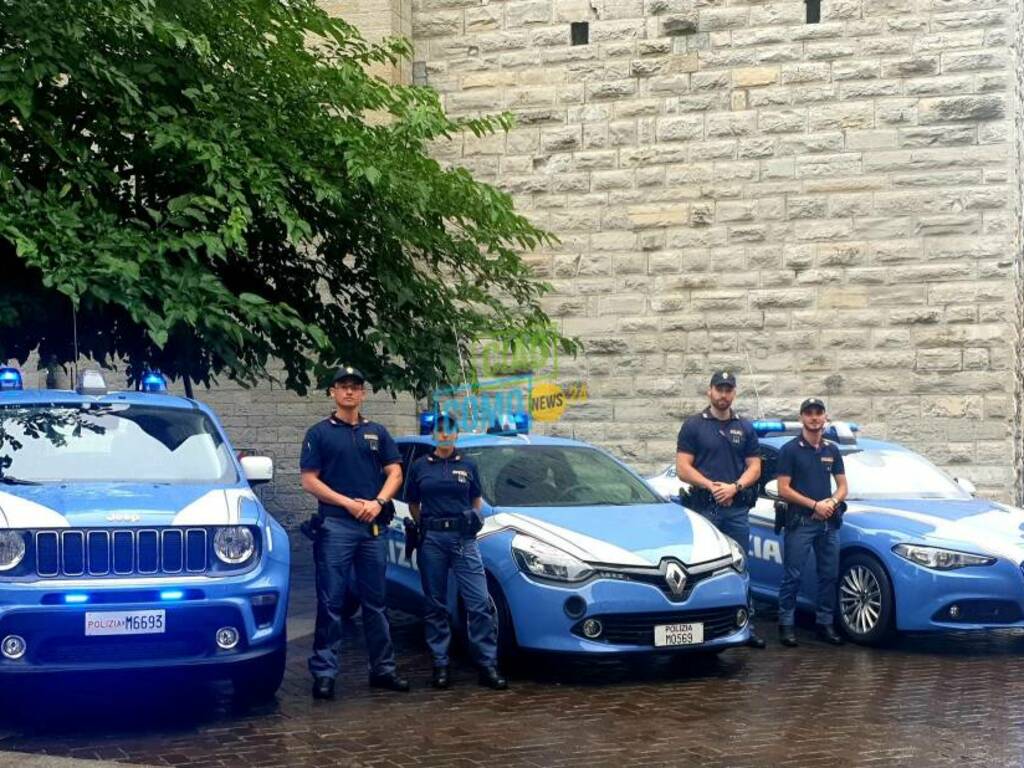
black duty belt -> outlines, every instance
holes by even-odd
[[[453,517],[439,518],[427,517],[421,519],[420,526],[427,530],[457,532],[463,532],[465,525],[464,517]]]

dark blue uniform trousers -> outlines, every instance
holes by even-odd
[[[497,631],[496,622],[488,596],[486,577],[477,541],[457,533],[438,531],[427,531],[418,553],[418,562],[425,599],[425,635],[435,666],[447,666],[451,633],[447,607],[447,588],[449,568],[455,576],[458,593],[466,610],[468,636],[474,662],[481,667],[495,667],[497,662]]]
[[[812,548],[815,552],[818,590],[816,620],[818,624],[832,625],[836,604],[836,586],[839,562],[839,531],[826,521],[816,521],[804,516],[797,527],[785,530],[783,552],[783,575],[779,596],[779,625],[784,626],[794,626],[795,612],[803,567]]]
[[[749,507],[716,506],[700,513],[707,519],[722,533],[736,541],[745,555],[749,559],[750,526],[749,519]],[[754,608],[751,600],[748,606],[751,619],[754,615]],[[753,631],[753,621],[750,627]]]
[[[373,537],[369,526],[353,519],[327,517],[314,545],[317,600],[317,609],[313,653],[307,663],[314,677],[335,677],[339,671],[339,654],[343,630],[342,610],[349,581],[354,577],[362,609],[362,618],[369,658],[370,674],[381,675],[394,673],[396,665],[385,607],[386,542],[383,535]]]

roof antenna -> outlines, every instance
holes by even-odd
[[[73,378],[73,386],[77,388],[78,382],[78,366],[79,352],[77,328],[77,307],[73,299],[72,302],[73,324],[73,345],[74,349]]]
[[[748,371],[751,377],[752,384],[755,394],[759,419],[764,419],[764,415],[756,383],[755,376],[749,353],[749,349],[745,344],[744,349],[748,367]]]

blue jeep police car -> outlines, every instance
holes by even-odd
[[[284,668],[290,554],[286,532],[263,508],[250,486],[272,479],[273,463],[266,457],[237,458],[211,409],[193,400],[169,396],[161,376],[146,375],[139,392],[108,392],[99,371],[86,372],[77,391],[25,390],[17,369],[0,368],[0,678],[35,673],[175,668],[233,680],[238,695],[252,699],[270,698],[280,684]]]
[[[849,488],[848,507],[840,533],[841,561],[838,588],[838,618],[841,629],[855,642],[878,645],[896,632],[975,630],[1024,627],[1024,510],[976,497],[970,481],[953,478],[920,455],[894,443],[857,437],[857,426],[838,422],[827,427],[826,437],[837,442],[843,454]],[[776,465],[780,448],[799,433],[799,423],[762,419],[753,423],[760,439],[762,458],[761,498],[751,512],[750,571],[752,593],[765,600],[776,601],[782,576],[782,536],[774,532],[774,504]],[[816,581],[812,556],[802,578],[799,606],[813,607]],[[672,466],[648,481],[660,492],[678,494],[680,486]]]
[[[700,517],[658,497],[632,470],[598,448],[573,440],[516,434],[462,434],[457,448],[476,463],[482,480],[485,522],[478,540],[499,624],[499,647],[506,654],[517,648],[540,651],[606,655],[690,651],[716,652],[745,643],[748,638],[748,583],[744,555],[735,544]],[[415,558],[405,558],[403,520],[409,512],[400,495],[396,500],[396,519],[389,529],[388,597],[392,604],[415,613],[421,611],[422,591]],[[430,435],[398,438],[405,468],[434,449]],[[452,584],[449,608],[457,624],[462,620]]]

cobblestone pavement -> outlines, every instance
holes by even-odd
[[[167,688],[143,680],[94,682],[74,691],[65,683],[33,688],[32,700],[8,707],[0,725],[0,748],[25,753],[153,765],[200,766],[569,766],[694,766],[742,768],[748,766],[1022,766],[1024,758],[1024,634],[904,638],[888,649],[830,648],[814,641],[808,627],[801,629],[802,647],[790,651],[771,641],[766,651],[734,650],[711,662],[682,657],[614,664],[528,658],[511,671],[512,689],[497,693],[478,688],[467,662],[457,664],[453,690],[437,693],[426,687],[430,666],[418,621],[396,616],[395,636],[402,671],[414,679],[415,689],[406,695],[367,690],[361,642],[349,642],[348,670],[339,681],[338,701],[312,702],[305,665],[311,630],[311,575],[307,553],[298,552],[293,589],[290,658],[285,681],[275,703],[255,710],[233,706],[227,684]],[[770,630],[771,615],[761,615],[761,629]]]

